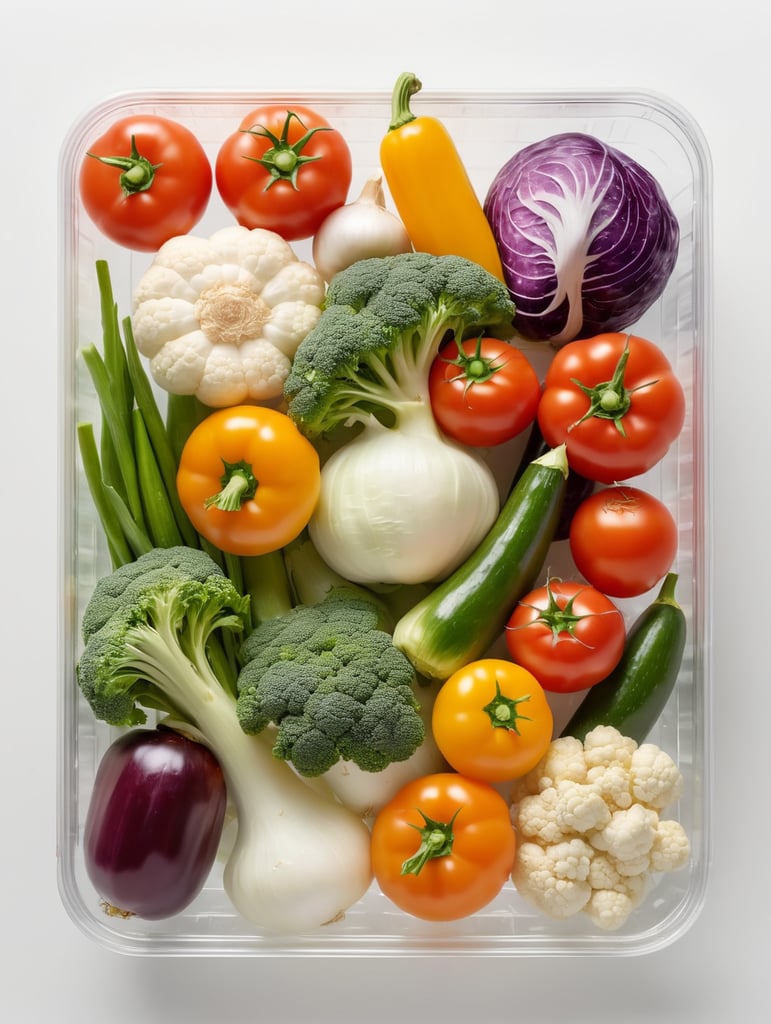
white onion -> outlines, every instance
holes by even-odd
[[[338,208],[326,217],[314,237],[313,244],[313,260],[317,269],[327,282],[339,271],[362,259],[373,257],[382,257],[411,251],[412,243],[400,219],[386,208],[381,175],[366,180],[360,195],[355,201]]]
[[[322,469],[320,498],[309,525],[310,536],[322,558],[334,570],[352,582],[409,584],[443,579],[466,558],[486,534],[500,510],[500,496],[492,472],[477,454],[445,440],[420,402],[409,416],[402,409],[398,428],[388,429],[375,421],[331,456]]]

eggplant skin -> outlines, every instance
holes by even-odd
[[[217,760],[207,747],[169,729],[136,729],[119,736],[107,750],[98,767],[85,822],[84,849],[86,872],[110,914],[154,920],[170,917],[183,911],[201,891],[213,864],[221,837],[227,800],[224,776]]]

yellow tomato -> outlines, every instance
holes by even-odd
[[[520,777],[533,768],[545,753],[552,739],[553,715],[543,688],[532,674],[520,666],[506,660],[490,658],[471,662],[448,678],[438,692],[433,709],[432,724],[434,739],[448,763],[460,774],[487,782],[501,782]]]

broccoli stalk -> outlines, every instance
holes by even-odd
[[[273,757],[265,737],[247,735],[239,725],[232,676],[219,676],[208,655],[212,641],[222,630],[241,631],[246,623],[248,598],[242,597],[217,564],[200,549],[178,547],[152,550],[98,581],[84,613],[82,625],[84,648],[77,665],[77,681],[95,716],[115,726],[131,726],[147,721],[147,709],[168,713],[176,728],[191,727],[191,734],[209,747],[221,765],[238,823],[236,842],[224,869],[224,887],[236,910],[249,921],[272,931],[291,932],[318,927],[341,913],[362,896],[370,884],[369,833],[357,815],[315,793],[286,765]]]

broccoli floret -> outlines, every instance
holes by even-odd
[[[298,773],[310,777],[321,775],[341,759],[351,761],[366,771],[377,772],[393,762],[409,759],[426,736],[413,686],[417,678],[410,662],[393,644],[390,634],[381,628],[377,605],[344,588],[337,588],[317,605],[299,605],[286,614],[258,625],[242,645],[240,656],[242,667],[238,679],[237,711],[242,729],[249,734],[261,732],[271,724],[278,726],[273,749],[275,756],[292,764]]]
[[[210,644],[219,629],[242,631],[246,621],[248,599],[240,596],[230,579],[204,551],[183,546],[154,549],[97,581],[81,620],[84,649],[77,665],[77,683],[97,718],[116,726],[143,724],[147,720],[146,709],[157,709],[183,719],[206,735],[207,707],[212,706],[207,694],[229,682],[214,676],[209,656]]]
[[[335,275],[329,286],[320,319],[298,347],[285,387],[289,415],[308,437],[327,433],[340,423],[364,422],[373,414],[390,426],[398,419],[399,407],[406,402],[428,402],[428,371],[445,337],[453,336],[459,340],[482,330],[505,337],[511,335],[515,308],[505,286],[484,268],[462,257],[409,253],[361,260]]]

